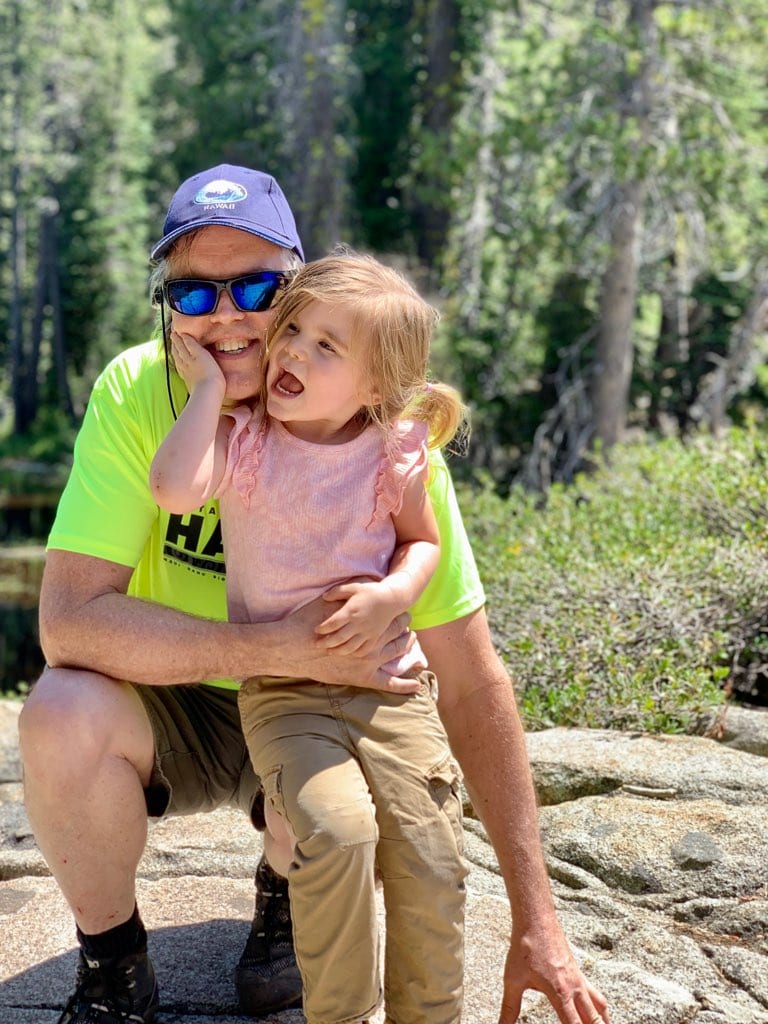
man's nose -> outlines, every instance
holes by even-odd
[[[210,314],[211,318],[222,322],[226,322],[241,319],[245,315],[234,303],[226,289],[223,289],[218,296],[218,302],[213,312]]]

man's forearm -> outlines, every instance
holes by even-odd
[[[154,685],[193,682],[229,677],[240,679],[253,675],[295,676],[348,685],[372,685],[397,692],[412,692],[415,680],[394,681],[380,666],[403,653],[409,642],[405,631],[407,615],[394,620],[382,641],[383,647],[366,656],[346,656],[323,650],[315,636],[315,627],[327,617],[330,605],[320,598],[280,621],[260,624],[239,624],[200,618],[125,594],[133,570],[117,563],[61,550],[52,550],[48,552],[40,599],[40,639],[46,657],[51,667],[74,667],[94,671],[119,679]]]
[[[240,679],[253,674],[290,674],[292,656],[283,643],[281,630],[274,624],[238,624],[198,618],[173,609],[119,593],[99,595],[84,609],[74,613],[43,642],[46,657],[52,666],[84,668],[117,678],[152,685],[196,682],[226,677]]]
[[[455,717],[449,712],[443,715],[452,748],[461,766],[472,803],[487,832],[497,857],[514,912],[520,924],[553,908],[550,889],[541,847],[537,809],[523,733],[509,682],[504,685],[473,692],[457,709]]]
[[[583,977],[557,918],[539,836],[537,807],[523,733],[510,680],[491,643],[485,613],[480,611],[448,624],[419,632],[419,639],[433,670],[438,674],[439,708],[454,754],[460,762],[474,807],[486,828],[504,878],[511,905],[513,925],[505,968],[505,985],[499,1024],[518,1022],[524,990],[532,987],[546,994],[561,1021],[592,1024],[599,1019],[609,1024],[610,1018],[604,997]]]
[[[437,676],[440,695],[439,708],[453,752],[461,767],[473,806],[485,827],[497,857],[517,923],[523,927],[554,912],[553,903],[540,840],[537,806],[523,732],[510,679],[491,644],[483,612],[418,634],[420,641]]]

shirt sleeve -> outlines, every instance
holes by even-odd
[[[120,363],[114,361],[95,383],[75,445],[73,467],[61,498],[48,542],[48,549],[61,549],[102,558],[135,568],[142,554],[158,510],[150,491],[148,481],[149,467],[154,454],[153,447],[142,434],[143,419],[128,374]]]
[[[481,608],[485,602],[485,595],[477,567],[460,513],[452,481],[442,453],[433,451],[430,455],[430,470],[427,488],[439,528],[441,552],[438,568],[416,604],[411,609],[413,630],[425,629],[453,621]]]
[[[397,425],[396,440],[391,450],[386,450],[381,459],[375,487],[375,501],[372,521],[397,515],[401,510],[406,488],[413,477],[421,477],[426,482],[429,468],[427,442],[427,424],[422,421],[400,421]]]
[[[213,497],[220,498],[231,486],[240,495],[246,507],[250,507],[250,499],[256,484],[256,478],[266,437],[267,420],[261,407],[254,411],[245,405],[226,410],[226,415],[234,421],[228,435],[225,466],[222,477]]]

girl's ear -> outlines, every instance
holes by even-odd
[[[360,387],[360,394],[361,404],[368,406],[375,406],[380,404],[382,399],[380,389],[369,379],[363,378]]]

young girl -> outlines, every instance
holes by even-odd
[[[213,496],[220,496],[230,619],[261,622],[277,619],[323,593],[331,604],[328,617],[317,629],[319,642],[351,654],[375,642],[394,618],[415,603],[438,563],[440,539],[425,488],[429,448],[447,444],[463,422],[463,405],[454,389],[425,379],[435,312],[399,274],[368,257],[345,255],[324,258],[302,268],[286,290],[269,335],[264,393],[252,405],[222,409],[225,383],[213,358],[190,337],[173,336],[174,361],[190,392],[189,401],[152,461],[151,484],[157,503],[175,513],[192,511]],[[462,1002],[464,876],[457,774],[436,709],[436,683],[417,644],[390,670],[397,677],[412,677],[411,694],[328,686],[308,680],[252,677],[241,686],[239,700],[250,756],[267,793],[265,852],[274,869],[288,876],[297,959],[304,983],[304,1012],[310,1024],[346,1024],[368,1020],[381,1001],[375,892],[376,874],[382,878],[387,921],[384,982],[388,1021],[397,1024],[458,1024]],[[435,952],[423,963],[421,946]]]

